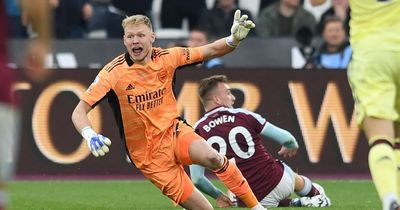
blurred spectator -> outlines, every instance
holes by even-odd
[[[181,41],[171,41],[167,43],[165,47],[166,48],[181,47],[187,47],[187,45],[182,43]]]
[[[233,20],[234,14],[237,9],[240,9],[242,13],[248,15],[249,19],[253,20],[253,18],[250,11],[244,9],[238,8],[238,7],[234,0],[217,0],[217,5],[213,9],[209,10],[204,10],[200,17],[200,27],[205,29],[209,33],[210,37],[220,37],[229,35]],[[255,36],[255,31],[251,30],[248,36]]]
[[[18,0],[5,0],[5,5],[6,15],[8,19],[8,22],[10,37],[15,38],[28,38],[27,27],[23,24],[23,20],[21,14],[20,8],[18,2]]]
[[[304,9],[300,4],[300,0],[281,0],[277,2],[266,8],[260,13],[256,29],[259,36],[264,38],[268,37],[285,36],[289,36],[294,37],[301,27],[308,27],[314,34],[316,25],[316,21],[313,15]]]
[[[84,38],[87,32],[87,23],[91,17],[93,13],[93,8],[89,0],[49,0],[50,4],[54,10],[54,21],[55,37],[58,39]]]
[[[209,38],[207,33],[205,30],[197,29],[193,29],[190,33],[187,42],[187,47],[197,47],[205,45],[209,43]],[[207,60],[200,64],[197,64],[196,67],[202,67],[207,69],[220,68],[224,67],[224,65],[221,59],[219,58],[212,58],[214,59]]]
[[[88,32],[92,32],[97,30],[101,30],[104,32],[104,36],[103,36],[105,39],[105,32],[108,19],[108,5],[110,4],[111,0],[91,0],[91,2],[93,9],[93,14],[88,23]]]
[[[107,37],[110,38],[122,38],[124,33],[123,29],[121,25],[122,20],[127,16],[135,15],[136,14],[140,14],[145,15],[149,17],[151,16],[151,11],[153,0],[112,0],[108,6],[108,13],[106,21],[107,21],[106,25]]]
[[[162,0],[160,20],[161,22],[161,28],[175,28],[182,29],[182,22],[184,18],[187,18],[189,22],[189,28],[190,30],[194,28],[198,27],[200,14],[203,10],[207,9],[206,2],[205,0],[189,0],[191,1],[183,0]]]
[[[303,7],[303,8],[311,13],[315,18],[317,22],[319,22],[323,13],[327,11],[327,10],[331,8],[332,4],[331,1],[333,0],[304,0]]]
[[[1,144],[0,149],[0,209],[4,210],[8,209],[9,203],[9,190],[8,186],[9,182],[13,177],[17,164],[17,149],[19,145],[19,134],[23,132],[19,123],[23,112],[23,105],[19,109],[19,104],[16,98],[18,94],[14,94],[13,88],[15,84],[14,79],[18,76],[14,75],[16,71],[10,69],[7,64],[10,51],[7,50],[8,36],[8,27],[7,29],[8,20],[6,15],[5,2],[0,2],[0,24],[3,28],[0,31],[0,123]],[[45,69],[45,57],[51,48],[51,32],[50,26],[51,19],[49,6],[47,0],[19,0],[25,19],[25,23],[31,25],[33,30],[37,33],[37,38],[26,41],[26,49],[18,49],[18,53],[25,53],[24,58],[25,65],[23,69],[30,80],[36,82],[40,82],[45,80],[51,72]],[[18,199],[12,202],[19,202]]]
[[[322,36],[324,41],[319,49],[316,54],[315,63],[316,68],[336,69],[346,69],[350,61],[352,55],[352,51],[346,35],[342,20],[340,17],[334,16],[329,16],[325,18]]]
[[[219,2],[217,1],[219,0],[215,0],[213,3],[212,8],[213,9],[217,7],[218,7]],[[234,3],[237,5],[239,5],[239,0],[234,0]]]
[[[349,35],[350,27],[349,28],[350,15],[350,11],[349,4],[348,0],[332,0],[332,7],[325,12],[321,17],[321,19],[317,27],[319,33],[322,33],[323,27],[324,22],[326,17],[334,15],[340,17],[344,24],[344,27],[347,35]]]
[[[279,0],[260,0],[260,2],[258,14],[261,13],[262,10],[267,7],[278,1]]]
[[[298,66],[296,68],[306,69],[310,69],[315,68],[314,62],[314,58],[316,49],[313,45],[312,43],[313,39],[313,34],[312,30],[307,27],[301,27],[297,32],[295,36],[297,43],[301,46],[297,47],[293,47],[296,49],[297,48],[301,56],[299,59],[303,60],[303,64],[300,66],[302,67]],[[295,49],[292,49],[292,53],[296,53],[293,50]]]
[[[169,42],[166,47],[168,48],[177,47],[199,47],[207,44],[211,42],[208,35],[207,31],[199,28],[194,28],[196,29],[191,30],[189,34],[188,39],[184,42],[186,43],[178,42]],[[190,68],[195,68],[212,69],[221,68],[225,67],[221,58],[215,58],[201,62],[188,65],[181,67],[185,69]]]

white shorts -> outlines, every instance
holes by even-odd
[[[284,170],[284,172],[282,178],[279,183],[273,190],[273,191],[260,201],[260,202],[263,206],[268,208],[272,207],[276,207],[278,206],[280,201],[287,198],[294,192],[295,182],[295,174],[291,168],[283,162]]]
[[[1,134],[0,143],[0,182],[8,180],[14,172],[16,161],[16,149],[18,145],[19,135],[19,112],[15,108],[11,106],[6,104],[0,103],[0,136]]]

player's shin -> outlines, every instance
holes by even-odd
[[[393,147],[394,140],[390,138],[378,137],[380,138],[372,138],[369,140],[370,144],[370,149],[368,158],[369,162],[369,165],[374,184],[383,203],[385,210],[385,206],[389,206],[393,201],[397,200],[398,186],[393,183],[397,182],[397,169],[396,158],[395,153]]]
[[[397,183],[396,183],[398,187],[397,190],[397,195],[400,200],[400,122],[396,122],[394,123],[395,127],[395,133],[396,139],[395,137],[394,151],[397,168]]]
[[[399,141],[400,139],[397,139],[397,143],[395,145],[394,153],[395,153],[397,168],[397,181],[396,185],[399,186],[400,186],[400,145]],[[398,187],[397,190],[397,197],[400,198],[400,187]]]
[[[244,202],[246,206],[252,209],[261,206],[257,200],[257,199],[251,189],[246,179],[245,179],[240,171],[235,164],[229,161],[228,161],[226,157],[224,157],[224,162],[221,168],[215,171],[214,171],[219,179],[223,182],[228,189],[232,192],[240,199]]]

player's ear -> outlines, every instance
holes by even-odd
[[[154,32],[152,32],[151,35],[151,43],[154,43],[155,41],[156,36]]]
[[[212,98],[214,102],[215,103],[219,105],[221,105],[221,101],[219,97],[217,95],[213,95]]]
[[[123,36],[123,41],[125,46],[127,43],[125,37],[125,33]]]

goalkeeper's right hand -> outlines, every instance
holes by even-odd
[[[108,146],[112,145],[111,144],[111,140],[104,136],[96,133],[89,125],[81,130],[81,134],[85,139],[90,150],[95,157],[102,156],[104,156],[109,150]]]

